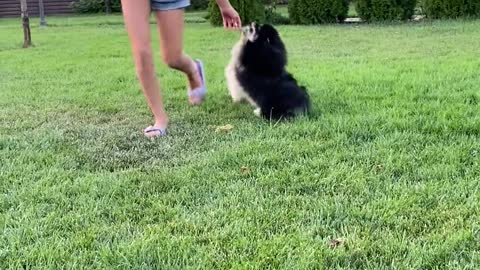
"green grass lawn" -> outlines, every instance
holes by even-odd
[[[207,68],[209,95],[204,106],[192,108],[187,104],[185,80],[179,73],[165,69],[157,52],[158,71],[171,120],[170,136],[155,140],[146,139],[141,132],[152,120],[134,73],[128,40],[120,16],[98,17],[47,18],[51,26],[46,29],[32,28],[34,48],[21,49],[22,34],[19,20],[0,20],[0,269],[87,269],[383,269],[477,269],[480,265],[480,93],[480,21],[454,21],[423,24],[301,27],[293,26],[279,27],[290,54],[289,70],[310,90],[314,106],[312,117],[289,123],[268,123],[256,118],[248,105],[232,105],[227,92],[223,71],[238,34],[211,27],[197,14],[189,14],[186,34],[186,52],[204,60]],[[228,124],[235,126],[230,133],[217,133],[215,127]],[[158,39],[152,24],[155,48],[158,53]]]

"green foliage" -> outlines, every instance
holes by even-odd
[[[343,21],[346,17],[348,13],[348,0],[291,0],[288,7],[289,11],[290,21],[294,24],[308,24],[331,23],[339,22]]]
[[[230,2],[237,11],[242,19],[242,23],[245,24],[252,22],[260,22],[260,23],[265,21],[265,8],[261,0],[230,0]],[[215,0],[210,0],[209,7],[209,17],[211,24],[215,26],[219,26],[223,24],[222,17],[218,6]]]
[[[187,9],[192,10],[204,10],[208,8],[209,0],[191,0],[191,4],[189,8]]]
[[[435,19],[440,18],[449,18],[472,17],[480,17],[480,0],[422,0],[421,5],[422,9],[427,16],[427,17]]]
[[[280,25],[281,24],[289,24],[290,22],[289,18],[287,17],[282,15],[277,9],[277,0],[269,0],[270,3],[266,6],[265,11],[265,22],[272,24]]]
[[[282,25],[289,24],[290,22],[289,18],[284,16],[278,12],[277,12],[275,7],[271,6],[270,6],[265,9],[265,22],[276,25]]]
[[[273,4],[280,5],[286,5],[288,4],[288,0],[262,0],[265,5],[269,5]]]
[[[414,11],[416,6],[417,0],[356,0],[356,10],[359,15],[363,20],[368,21],[385,21],[408,20],[414,15]]]
[[[105,12],[106,8],[105,7],[105,1],[103,0],[81,0],[72,2],[73,9],[78,13],[96,13]],[[121,12],[121,7],[120,0],[110,0],[111,4],[112,12]]]

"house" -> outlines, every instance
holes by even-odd
[[[46,16],[53,15],[57,15],[70,14],[74,12],[71,6],[71,3],[76,0],[43,0],[44,6],[44,11]],[[0,18],[9,17],[20,17],[21,12],[20,5],[20,0],[0,0]],[[39,12],[39,0],[27,0],[28,11],[30,16],[38,16]]]

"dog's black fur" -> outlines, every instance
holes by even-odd
[[[250,27],[244,30],[246,35],[250,34],[253,40],[249,39],[244,44],[239,55],[238,64],[235,72],[238,82],[241,86],[246,94],[251,98],[260,109],[261,116],[267,119],[275,119],[290,118],[298,114],[305,114],[309,112],[310,108],[310,100],[307,91],[304,87],[298,85],[294,77],[286,71],[287,59],[287,52],[284,44],[275,28],[268,24],[261,25],[253,24]]]

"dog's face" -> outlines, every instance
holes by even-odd
[[[258,36],[257,34],[258,32],[258,25],[255,23],[251,23],[251,24],[242,28],[242,38],[246,41],[254,42]]]
[[[280,74],[286,65],[287,61],[287,55],[285,47],[276,29],[272,26],[268,24],[259,25],[256,22],[242,28],[242,37],[236,47],[237,55],[240,65],[245,68],[254,73],[272,76]]]
[[[279,35],[276,29],[272,26],[267,24],[261,25],[260,25],[256,23],[251,23],[251,24],[242,28],[242,38],[244,42],[249,42],[253,43],[258,42],[267,42],[269,43],[280,39]]]

